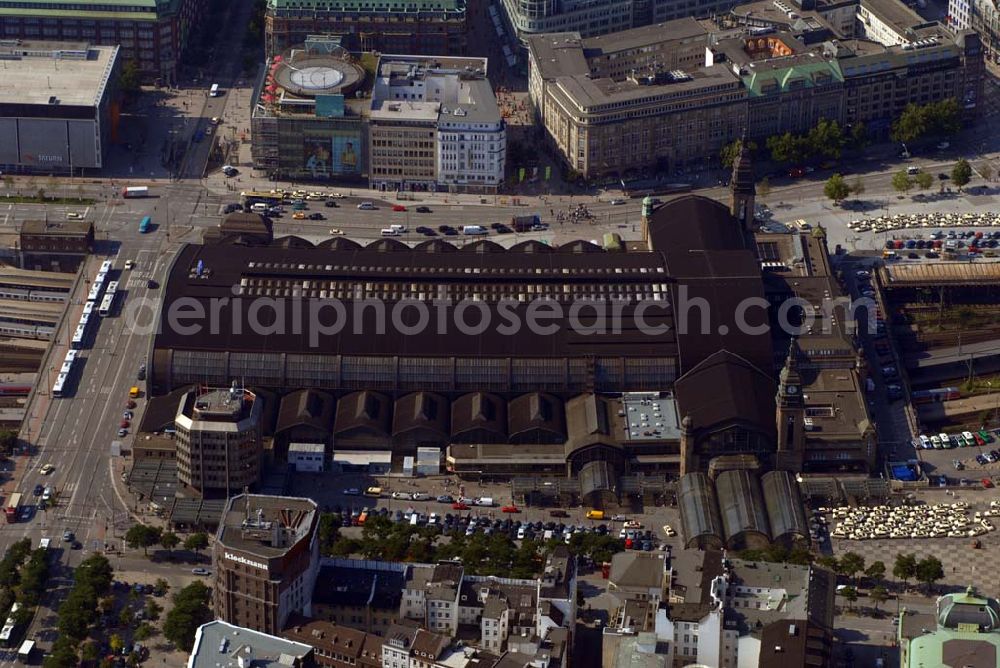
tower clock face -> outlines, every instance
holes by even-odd
[[[786,386],[786,393],[790,395],[798,394],[797,393],[799,388],[795,385],[790,385]]]

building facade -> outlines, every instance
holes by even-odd
[[[268,60],[262,80],[258,84],[251,117],[251,151],[254,167],[276,178],[327,181],[338,179],[356,180],[368,174],[367,101],[358,97],[365,92],[365,72],[358,60],[344,48],[339,38],[315,37]],[[302,71],[313,73],[310,77],[301,76]]]
[[[7,94],[0,102],[0,167],[5,173],[30,172],[78,174],[103,167],[105,154],[115,133],[118,101],[117,81],[122,62],[120,46],[93,46],[88,42],[24,42],[13,40],[0,45],[0,57],[5,63],[4,77]],[[37,85],[42,76],[47,86]]]
[[[411,56],[382,56],[371,99],[370,124],[371,187],[383,190],[432,190],[482,192],[495,192],[504,180],[506,148],[506,124],[500,114],[495,96],[486,75],[487,60],[475,58],[423,58]]]
[[[843,7],[797,10],[800,21],[790,21],[787,13],[757,4],[737,7],[717,21],[717,29],[707,23],[686,19],[588,39],[577,32],[528,37],[529,93],[548,140],[570,169],[588,178],[646,169],[675,173],[716,160],[720,148],[745,132],[759,143],[776,134],[806,132],[824,118],[846,126],[861,122],[872,137],[888,137],[892,121],[910,104],[922,104],[956,98],[966,119],[979,114],[983,76],[983,47],[976,33],[929,22],[894,0],[868,0],[856,6],[858,30],[842,18]]]
[[[985,57],[995,63],[1000,63],[1000,7],[992,0],[976,0],[971,3],[971,23],[969,27],[977,33],[982,41]],[[966,0],[952,0],[952,2],[964,3]],[[949,14],[951,10],[951,4],[949,4]]]
[[[309,35],[325,34],[342,36],[354,51],[460,56],[466,54],[467,36],[467,0],[446,0],[439,2],[424,0],[405,0],[388,4],[365,0],[337,0],[333,2],[314,0],[268,0],[265,18],[265,40],[268,57],[276,55],[304,42]]]
[[[243,494],[230,499],[219,525],[213,550],[214,581],[213,604],[215,614],[222,621],[271,634],[279,634],[293,613],[307,615],[311,614],[311,600],[319,565],[319,547],[317,537],[319,514],[316,504],[311,499]]]
[[[230,389],[198,389],[187,392],[180,401],[174,422],[176,428],[178,477],[180,483],[204,495],[227,494],[255,485],[260,479],[263,449],[261,427],[262,404],[252,392],[235,386]]]
[[[194,26],[201,16],[204,0],[171,0],[167,2],[152,0],[131,0],[113,5],[103,5],[79,1],[70,3],[45,0],[31,3],[29,7],[13,0],[3,0],[0,4],[0,25],[4,39],[84,42],[109,48],[118,46],[122,62],[135,62],[143,76],[149,80],[160,79],[168,85],[175,80],[179,63]]]
[[[84,221],[64,221],[54,222],[30,220],[23,222],[19,231],[20,266],[27,269],[57,271],[75,273],[93,250],[94,242],[93,223]]]

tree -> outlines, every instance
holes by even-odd
[[[859,122],[851,126],[850,133],[850,143],[853,148],[858,149],[864,148],[869,142],[867,135],[867,129],[863,122]]]
[[[163,607],[154,600],[153,599],[149,599],[146,604],[145,609],[145,613],[147,618],[152,621],[157,621],[163,611]]]
[[[742,149],[742,139],[737,139],[724,146],[720,151],[720,161],[724,168],[731,168]],[[747,141],[747,150],[752,154],[756,152],[758,147],[756,143],[752,141]]]
[[[165,549],[170,552],[181,543],[180,538],[174,533],[170,531],[167,531],[162,533],[159,539],[159,544]]]
[[[135,59],[131,59],[125,62],[119,75],[118,82],[119,89],[125,93],[134,93],[140,90],[141,77],[138,63]]]
[[[982,178],[986,181],[991,181],[993,174],[993,170],[991,166],[988,162],[984,162],[980,167],[978,171]]]
[[[189,652],[193,646],[196,629],[202,624],[212,620],[212,614],[208,606],[210,591],[202,582],[196,581],[178,592],[173,596],[174,606],[168,613],[163,626],[163,635],[185,652]]]
[[[900,116],[892,123],[891,138],[895,141],[906,143],[912,142],[926,134],[929,128],[925,108],[913,103],[909,103]]]
[[[7,455],[12,454],[18,442],[18,435],[16,431],[9,429],[0,429],[0,454]]]
[[[143,622],[133,633],[133,639],[140,642],[144,641],[153,636],[156,630],[149,624]]]
[[[839,560],[835,557],[831,555],[824,555],[817,560],[817,563],[827,569],[836,573],[840,573],[840,567]]]
[[[875,610],[877,613],[879,605],[887,601],[889,597],[889,594],[887,590],[884,586],[878,585],[873,588],[869,593],[869,598],[873,601]]]
[[[857,574],[864,570],[865,561],[863,557],[853,552],[847,552],[840,558],[840,572],[848,578],[855,579]]]
[[[775,135],[768,138],[766,142],[766,147],[770,151],[773,161],[781,163],[792,163],[801,161],[805,155],[807,150],[807,141],[802,137],[798,135],[793,135],[790,131],[780,135]]]
[[[107,558],[102,555],[94,554],[83,561],[77,568],[74,574],[76,587],[86,590],[94,599],[94,604],[96,607],[97,597],[103,596],[109,593],[113,579],[113,570]]]
[[[806,134],[806,142],[810,153],[820,155],[832,159],[839,159],[846,141],[841,128],[837,122],[823,118]]]
[[[184,549],[201,553],[200,552],[208,547],[209,543],[208,537],[205,532],[196,532],[187,537],[184,542]]]
[[[842,201],[848,197],[850,193],[850,188],[841,174],[837,173],[832,175],[826,182],[824,186],[824,194],[836,204]]]
[[[841,595],[848,601],[850,609],[853,609],[853,604],[857,601],[858,597],[858,593],[856,589],[851,586],[847,586],[841,591]]]
[[[892,178],[892,186],[897,192],[906,193],[913,185],[912,180],[905,170],[903,170],[894,174]]]
[[[934,179],[930,173],[921,171],[915,176],[914,180],[917,186],[922,190],[926,190],[932,187]]]
[[[142,524],[137,524],[130,527],[125,536],[126,543],[130,548],[135,549],[142,548],[144,551],[144,555],[148,555],[148,548],[153,546],[160,542],[161,532],[159,528],[147,526]]]
[[[85,661],[93,662],[98,660],[100,657],[100,648],[96,642],[91,641],[84,644],[81,649],[81,659]]]
[[[874,581],[880,581],[884,576],[886,572],[886,567],[883,561],[876,560],[867,567],[864,572],[867,577]]]
[[[109,639],[109,646],[113,654],[119,654],[124,647],[124,642],[120,635],[116,634],[112,634]]]
[[[768,177],[763,177],[758,183],[756,187],[756,191],[758,195],[762,198],[767,197],[771,190],[769,179]]]
[[[155,594],[159,596],[163,596],[169,591],[170,587],[169,583],[163,578],[158,578],[155,582],[153,586]]]
[[[972,173],[972,168],[968,161],[964,159],[960,159],[955,165],[951,172],[951,180],[959,189],[968,184],[971,179]]]
[[[78,658],[76,652],[75,646],[71,640],[63,637],[59,637],[54,644],[52,649],[43,661],[43,668],[75,668],[78,664]]]
[[[944,578],[944,573],[941,561],[936,556],[930,556],[919,561],[916,566],[916,578],[927,586],[929,592],[937,581]]]
[[[904,582],[904,586],[907,584],[908,580],[916,576],[917,561],[914,554],[898,554],[895,560],[893,570],[893,576]]]

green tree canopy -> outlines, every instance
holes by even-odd
[[[174,532],[166,531],[161,534],[159,541],[160,545],[169,552],[178,546],[181,542],[179,537]]]
[[[911,579],[916,576],[917,560],[914,554],[897,554],[893,568],[893,575],[905,584]]]
[[[824,185],[824,193],[826,197],[837,203],[841,202],[850,195],[850,188],[841,174],[833,174]]]
[[[737,139],[722,147],[720,151],[720,161],[723,167],[728,169],[732,167],[742,148],[742,139]],[[752,154],[756,152],[758,148],[757,143],[748,140],[747,145],[748,151]]]
[[[195,581],[175,594],[173,598],[174,606],[167,614],[163,628],[164,636],[184,651],[188,652],[192,649],[197,628],[212,619],[212,614],[208,605],[211,592],[201,581]]]
[[[914,177],[914,181],[921,190],[928,190],[933,184],[934,178],[930,173],[921,171]]]
[[[960,189],[969,183],[973,173],[970,163],[964,159],[960,159],[954,166],[951,172],[951,181]]]
[[[853,552],[847,552],[840,558],[840,573],[849,578],[855,578],[857,574],[863,571],[865,566],[865,559],[860,555]]]
[[[197,552],[207,549],[209,544],[208,535],[204,532],[197,532],[190,535],[185,539],[184,544],[185,549]]]
[[[892,187],[898,192],[907,193],[913,184],[909,174],[904,170],[895,173],[892,178]]]
[[[916,569],[916,578],[927,586],[929,591],[938,580],[944,579],[944,573],[941,561],[936,556],[929,556],[917,562]]]
[[[846,141],[842,129],[836,121],[823,118],[807,133],[806,140],[810,152],[814,155],[818,155],[832,159],[839,159]]]
[[[881,580],[885,576],[886,570],[886,566],[882,560],[876,560],[869,565],[865,570],[865,575],[869,578],[875,581]]]
[[[787,132],[781,135],[775,135],[768,138],[765,145],[771,154],[772,159],[776,162],[788,164],[802,161],[807,154],[809,148],[809,144],[807,140],[799,135],[795,135],[790,132]]]
[[[873,601],[875,610],[878,610],[879,605],[887,601],[889,597],[889,594],[887,590],[884,586],[879,585],[872,588],[872,589],[869,593],[869,598]]]
[[[134,549],[143,548],[144,554],[148,554],[148,548],[153,546],[159,543],[162,530],[156,527],[147,526],[140,523],[132,526],[126,533],[125,538],[126,543],[130,548]]]

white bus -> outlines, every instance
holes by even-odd
[[[93,312],[94,306],[94,302],[89,301],[85,303],[83,310],[83,315],[89,315]]]
[[[212,97],[218,97],[220,94],[219,86],[217,83],[213,83],[210,89],[209,96]]]
[[[63,397],[66,389],[67,377],[65,374],[60,373],[57,377],[52,389],[52,396],[58,398]]]
[[[109,316],[113,308],[113,303],[115,295],[111,292],[105,293],[105,295],[99,308],[98,313],[101,317],[105,317]]]
[[[79,355],[79,351],[75,350],[69,350],[66,355],[64,360],[65,362],[74,363]]]
[[[99,272],[100,273],[106,274],[110,272],[113,266],[113,261],[107,260],[102,262]]]
[[[78,325],[76,329],[73,337],[71,341],[71,347],[75,349],[82,349],[84,341],[86,332],[84,327],[82,325]]]
[[[90,314],[82,314],[78,326],[85,331],[88,327],[90,322],[91,317]]]

